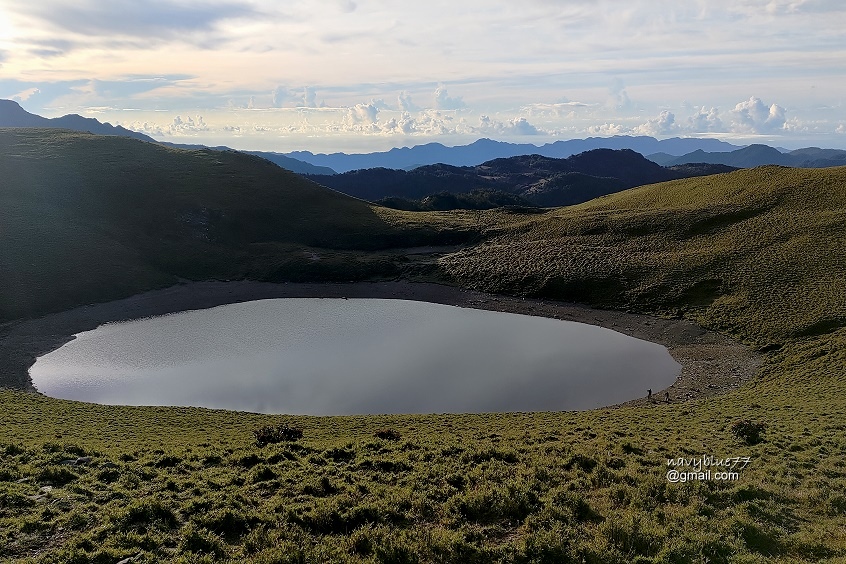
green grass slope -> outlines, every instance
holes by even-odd
[[[638,188],[539,216],[529,216],[522,222],[491,227],[492,237],[483,244],[442,259],[443,269],[462,284],[486,290],[519,292],[668,315],[687,315],[709,328],[731,333],[756,346],[776,346],[794,338],[824,334],[846,325],[846,173],[846,167],[824,170],[765,167],[720,175],[689,179]]]
[[[266,416],[195,409],[104,407],[9,391],[0,394],[0,558],[17,562],[112,562],[137,555],[136,562],[340,562],[357,563],[488,562],[533,563],[842,562],[846,555],[846,333],[843,326],[846,169],[810,171],[771,167],[643,187],[573,207],[530,216],[488,211],[478,219],[486,241],[440,260],[444,275],[463,285],[583,301],[658,314],[687,316],[764,350],[765,362],[758,380],[729,394],[692,402],[573,413],[342,417],[328,418]],[[736,480],[667,481],[668,457],[750,457]],[[454,216],[399,214],[373,209],[387,229],[424,229],[459,221]],[[257,447],[251,431],[263,424],[300,426],[304,437],[292,443]],[[745,418],[766,425],[761,443],[748,444],[731,433],[732,422]],[[64,465],[61,461],[91,456],[86,464]]]
[[[394,246],[432,243],[463,237],[426,226],[401,229],[386,222],[371,205],[318,186],[257,157],[231,152],[174,149],[131,139],[45,129],[0,129],[0,289],[0,321],[58,310],[93,301],[102,301],[173,283],[179,278],[250,278],[262,280],[351,280],[395,270],[394,266],[376,258],[349,253],[355,250],[371,251]],[[321,261],[311,260],[313,248],[334,250]]]

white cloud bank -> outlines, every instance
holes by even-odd
[[[772,133],[785,128],[786,120],[786,109],[774,103],[768,106],[760,99],[753,96],[748,100],[738,103],[732,111],[732,128],[735,132],[748,133]]]

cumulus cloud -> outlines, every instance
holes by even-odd
[[[272,90],[271,95],[272,103],[271,101],[273,107],[282,107],[286,101],[290,100],[290,94],[287,88],[281,85],[276,88]]]
[[[412,100],[411,95],[406,91],[402,91],[398,96],[397,103],[398,101],[398,108],[402,111],[406,112],[410,112],[419,111],[421,108],[414,104]]]
[[[633,132],[641,135],[658,136],[663,136],[672,134],[680,131],[680,127],[675,121],[675,115],[671,112],[667,110],[663,110],[656,118],[651,119],[644,123],[634,128]]]
[[[538,135],[542,133],[538,128],[530,123],[523,117],[518,117],[507,120],[504,122],[492,119],[486,115],[481,115],[478,128],[477,129],[478,133],[489,135]]]
[[[609,88],[609,105],[613,108],[620,110],[628,109],[633,105],[629,97],[624,84],[622,80],[618,78],[615,78],[612,84]]]
[[[376,103],[371,102],[367,104],[358,104],[350,108],[347,115],[348,118],[351,123],[360,123],[373,124],[377,123],[378,119],[379,108]]]
[[[299,107],[304,107],[313,108],[318,107],[316,100],[316,90],[310,86],[305,86],[301,88],[290,88],[280,85],[271,91],[271,105],[276,108],[281,108],[287,105]]]
[[[607,122],[603,124],[590,126],[586,129],[586,133],[590,134],[603,136],[616,135],[621,135],[628,132],[628,128],[620,124],[610,123]]]
[[[309,108],[317,107],[316,100],[316,91],[311,87],[307,86],[303,88],[302,101],[302,105],[305,107],[311,107]]]
[[[372,99],[370,103],[380,110],[385,110],[392,109],[390,105],[382,99],[378,99]]]
[[[202,116],[197,116],[196,120],[189,116],[184,121],[180,116],[176,116],[172,122],[171,129],[174,133],[195,133],[209,130]]]
[[[835,130],[836,134],[837,133],[843,134],[846,133],[846,124],[841,123],[838,126]]]
[[[208,132],[210,128],[206,123],[203,117],[199,115],[195,118],[188,116],[184,119],[180,116],[176,116],[169,125],[163,126],[155,123],[138,121],[126,124],[117,123],[131,130],[143,133],[155,137],[182,136],[190,136],[199,133]]]
[[[446,88],[441,85],[434,91],[434,108],[438,110],[456,110],[465,108],[466,106],[461,97],[450,97]]]
[[[688,118],[688,128],[695,132],[714,132],[723,131],[723,124],[719,114],[719,110],[713,107],[709,108],[703,106],[698,108],[695,114]]]
[[[768,106],[760,99],[753,96],[748,100],[738,103],[732,111],[732,129],[737,132],[752,133],[769,133],[784,129],[786,122],[786,109],[774,103]]]
[[[417,132],[416,123],[415,119],[411,116],[409,112],[403,112],[399,118],[391,118],[384,124],[383,129],[387,134],[398,134],[411,135]]]

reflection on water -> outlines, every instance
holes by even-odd
[[[436,413],[568,410],[593,408],[643,396],[649,387],[656,391],[672,383],[681,369],[663,347],[594,326],[551,319],[402,300],[293,298],[248,302],[104,326],[77,335],[75,340],[37,360],[30,373],[38,391],[53,397],[108,404],[197,406],[269,413],[313,414]]]

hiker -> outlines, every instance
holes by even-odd
[[[652,390],[650,389],[648,389],[648,400],[651,401],[652,397]]]
[[[665,396],[664,398],[666,403],[670,403],[670,398],[669,391],[665,391]]]

